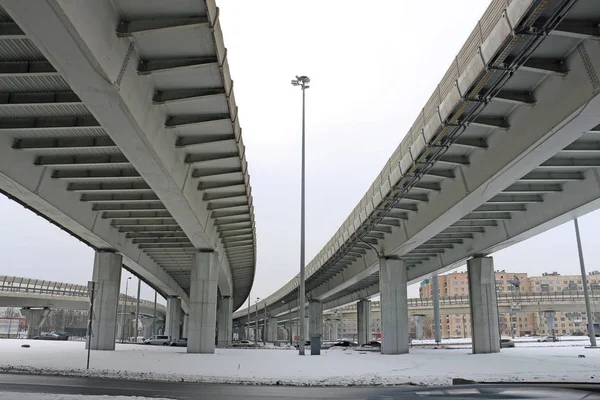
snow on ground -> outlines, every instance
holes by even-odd
[[[552,346],[541,348],[519,347],[504,350],[498,354],[470,355],[470,349],[411,348],[410,354],[392,356],[375,353],[340,349],[323,351],[321,356],[298,356],[296,351],[241,349],[219,349],[212,355],[186,354],[186,348],[117,344],[117,351],[92,351],[89,371],[85,371],[86,353],[83,343],[16,340],[0,339],[0,372],[53,374],[128,379],[186,381],[222,383],[305,385],[397,385],[403,384],[442,385],[451,384],[452,377],[484,381],[571,381],[600,383],[600,349],[586,349],[582,347],[560,347]],[[32,348],[21,348],[26,342]]]
[[[590,345],[588,336],[562,336],[558,342],[538,342],[539,337],[517,337],[513,339],[509,337],[504,337],[512,340],[516,343],[518,347],[578,347]],[[452,348],[471,348],[471,338],[457,338],[455,339],[443,339],[440,345]],[[436,344],[434,339],[415,340],[411,342],[413,346],[435,346]]]
[[[56,394],[30,393],[8,392],[0,392],[0,400],[16,400],[14,399],[23,400],[170,400],[165,398],[150,398],[144,397],[114,396],[92,395],[78,395]]]

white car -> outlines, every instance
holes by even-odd
[[[245,340],[239,340],[241,341],[236,341],[231,344],[235,347],[251,347],[255,346],[255,343],[253,341]]]
[[[143,343],[149,345],[159,345],[168,346],[171,342],[170,336],[166,335],[154,335],[146,339],[145,339]]]

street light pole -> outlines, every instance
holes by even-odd
[[[125,338],[124,334],[125,330],[125,315],[127,311],[127,300],[128,286],[128,282],[131,278],[132,277],[128,277],[126,281],[126,289],[124,303],[124,309],[122,315],[122,321],[121,338],[121,342],[123,343]]]
[[[585,301],[588,327],[588,333],[590,341],[591,347],[596,347],[597,345],[595,336],[594,321],[592,313],[588,289],[587,283],[587,279],[583,255],[578,222],[577,218],[575,218],[574,221],[579,258],[582,280]]]
[[[155,290],[154,302],[153,315],[152,333],[151,336],[156,334],[155,330],[156,324],[156,320],[157,302],[157,291]]]
[[[249,292],[248,298],[247,315],[247,336],[246,340],[250,340],[250,316],[251,300],[251,296]]]
[[[258,320],[259,316],[258,311],[259,311],[258,307],[258,303],[260,299],[258,296],[256,299],[255,308],[256,306],[255,319],[255,344],[258,345]]]
[[[137,342],[138,338],[139,311],[140,299],[141,283],[141,279],[138,279],[137,295],[136,308],[135,319],[134,338],[134,342]]]
[[[299,331],[299,355],[305,355],[305,308],[304,304],[305,300],[305,90],[309,87],[310,79],[306,76],[296,76],[296,78],[290,82],[294,86],[300,86],[302,91],[302,123],[301,168],[301,217],[300,250],[300,284],[298,297],[299,297]]]

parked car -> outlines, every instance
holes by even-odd
[[[377,341],[371,341],[366,343],[365,343],[360,346],[362,347],[381,347],[381,342]]]
[[[170,346],[181,347],[187,347],[187,338],[180,338],[180,339],[173,341],[170,344]]]
[[[538,342],[556,342],[559,340],[558,337],[554,336],[544,336],[540,338],[539,337]]]
[[[310,341],[305,341],[305,348],[306,348],[310,347],[311,343]],[[294,345],[294,347],[299,348],[299,342],[296,342]]]
[[[514,340],[513,342],[512,339],[506,338],[502,338],[501,341],[500,347],[503,348],[514,348],[515,346]]]
[[[70,334],[66,332],[53,332],[51,333],[60,337],[56,340],[68,340],[70,336]]]
[[[250,347],[255,346],[255,343],[253,341],[247,340],[239,340],[232,343],[232,346],[237,347]]]
[[[333,344],[332,347],[352,347],[357,346],[357,344],[349,341],[347,340],[341,340],[343,341],[338,341],[338,342]]]
[[[43,333],[41,334],[32,338],[35,340],[61,340],[59,335],[52,333]]]
[[[170,336],[166,335],[154,335],[146,339],[145,339],[143,343],[149,345],[161,345],[168,346],[171,342]]]

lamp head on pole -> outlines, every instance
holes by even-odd
[[[302,91],[303,90],[310,87],[308,84],[309,82],[310,84],[310,78],[306,76],[296,76],[296,79],[291,80],[291,84],[294,86],[301,86]]]

